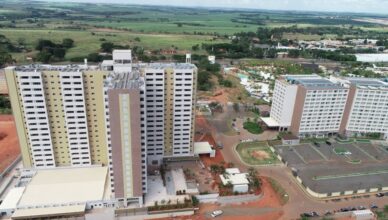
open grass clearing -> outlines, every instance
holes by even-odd
[[[265,165],[276,164],[280,163],[275,154],[271,151],[267,142],[244,142],[246,143],[241,143],[237,145],[236,150],[240,156],[241,159],[246,163],[250,165]]]

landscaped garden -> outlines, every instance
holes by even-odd
[[[249,117],[243,124],[243,128],[247,130],[249,132],[253,134],[259,134],[263,132],[263,130],[257,120],[257,118],[256,118],[253,120],[252,121]]]
[[[237,145],[236,150],[240,156],[241,159],[246,163],[250,165],[258,165],[275,164],[279,163],[279,161],[274,153],[271,151],[269,146],[267,142],[261,142],[255,141],[257,142],[249,142],[241,143]]]

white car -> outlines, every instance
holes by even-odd
[[[212,212],[211,215],[213,218],[214,218],[223,214],[223,211],[221,210],[216,210]]]

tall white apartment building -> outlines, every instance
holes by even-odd
[[[338,133],[342,119],[342,117],[345,107],[348,94],[348,89],[341,86],[326,79],[321,78],[317,79],[306,79],[300,78],[296,79],[289,77],[294,83],[298,84],[298,90],[294,108],[290,130],[291,132],[300,136],[321,136],[330,135]]]
[[[387,134],[388,119],[387,119],[388,93],[386,81],[379,79],[351,78],[337,78],[333,77],[328,79],[315,75],[285,75],[276,80],[273,101],[271,112],[271,116],[263,119],[267,126],[289,131],[298,136],[326,136],[340,133],[350,135],[359,134],[374,133]],[[296,87],[296,95],[291,92]],[[289,119],[291,121],[284,120],[284,118]],[[281,119],[283,115],[283,122]]]
[[[195,65],[188,63],[132,63],[131,50],[115,50],[113,54],[113,59],[104,61],[100,66],[80,65],[32,65],[7,68],[5,72],[22,154],[24,168],[84,167],[93,166],[109,167],[108,183],[112,198],[120,199],[124,206],[137,202],[142,202],[143,195],[147,192],[147,166],[153,165],[158,166],[166,159],[173,160],[177,157],[193,157],[194,118],[197,72]]]
[[[291,125],[292,116],[297,90],[297,85],[291,84],[284,80],[276,80],[275,85],[276,90],[274,90],[272,100],[272,105],[270,115],[272,116],[269,118],[262,118],[270,127],[279,127],[279,131],[287,130]]]
[[[52,143],[52,139],[47,107],[44,90],[44,84],[41,73],[34,71],[25,71],[16,72],[15,76],[18,80],[19,89],[18,89],[20,101],[24,103],[19,110],[24,120],[25,129],[29,131],[25,136],[30,145],[30,154],[31,162],[37,167],[55,167],[54,153]]]
[[[388,134],[388,82],[380,79],[360,78],[344,78],[339,80],[343,83],[343,85],[350,88],[348,100],[348,106],[344,116],[346,120],[344,120],[340,131],[349,135],[375,133]]]

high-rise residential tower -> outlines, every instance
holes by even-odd
[[[124,199],[129,203],[133,201],[142,201],[142,197],[147,191],[147,165],[159,166],[164,158],[193,157],[194,114],[196,91],[197,68],[191,63],[132,63],[131,50],[115,50],[113,54],[113,59],[104,61],[100,66],[80,65],[65,65],[61,66],[45,65],[32,65],[6,68],[6,76],[23,158],[24,167],[29,168],[107,166],[109,170],[109,184],[112,197]]]

